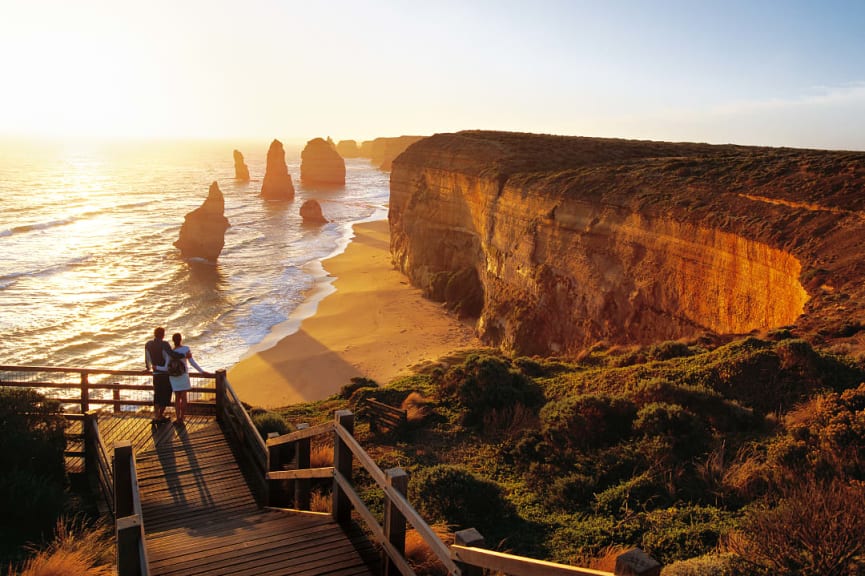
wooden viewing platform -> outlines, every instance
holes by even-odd
[[[415,576],[405,553],[406,528],[416,530],[447,575],[480,576],[484,571],[517,576],[659,576],[661,565],[636,548],[617,556],[615,573],[551,563],[489,550],[475,529],[457,531],[452,545],[444,544],[407,500],[408,476],[400,467],[382,471],[354,438],[354,414],[344,410],[336,411],[333,422],[310,427],[299,423],[295,432],[263,440],[223,372],[194,375],[186,424],[151,425],[149,410],[129,411],[151,405],[151,376],[145,372],[75,368],[0,366],[0,387],[35,388],[60,401],[74,430],[67,445],[67,462],[86,475],[101,492],[115,523],[118,576],[222,574],[229,575],[323,575],[344,576],[374,574]],[[383,496],[384,515],[371,512],[354,485],[355,470],[363,472]],[[333,466],[310,469],[310,441],[322,437],[333,441]],[[330,484],[331,512],[326,514],[309,511],[311,480]]]
[[[106,445],[129,439],[134,450],[150,571],[152,575],[234,574],[239,575],[369,575],[375,550],[361,533],[346,534],[329,514],[300,513],[260,508],[255,496],[237,462],[221,427],[213,416],[189,416],[184,427],[173,424],[151,425],[149,416],[106,414],[99,418],[99,430]]]

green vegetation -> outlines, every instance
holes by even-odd
[[[840,513],[861,506],[865,487],[865,371],[850,359],[815,350],[810,344],[779,333],[766,340],[751,337],[731,342],[671,342],[629,349],[595,347],[574,363],[556,359],[510,358],[491,352],[477,352],[377,389],[370,382],[346,392],[351,399],[367,393],[397,407],[413,395],[427,399],[425,416],[403,434],[387,439],[370,434],[362,413],[357,415],[356,434],[382,468],[401,466],[411,472],[410,499],[429,522],[445,522],[454,530],[475,526],[491,544],[515,553],[562,562],[581,562],[620,547],[639,546],[668,566],[669,574],[856,574],[865,569],[865,513]],[[288,421],[316,423],[331,419],[333,410],[352,407],[350,401],[337,396],[318,403],[292,407],[283,411]],[[790,529],[805,522],[812,531]]]
[[[12,566],[21,565],[21,574],[107,574],[112,572],[113,548],[104,545],[104,530],[91,530],[86,505],[71,488],[66,476],[64,460],[66,422],[58,402],[31,390],[0,387],[0,510],[0,567],[10,566],[9,573],[15,573]],[[103,542],[99,547],[93,544],[98,540]]]

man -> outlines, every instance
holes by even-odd
[[[154,339],[147,342],[145,346],[145,362],[147,371],[153,371],[154,401],[154,410],[155,414],[152,423],[157,424],[169,422],[170,418],[164,416],[165,409],[171,402],[172,389],[167,368],[166,353],[171,354],[171,348],[168,342],[164,341],[165,331],[164,327],[157,327],[154,331]]]

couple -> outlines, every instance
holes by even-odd
[[[152,368],[153,376],[155,415],[151,423],[158,424],[165,423],[171,420],[164,415],[165,408],[170,404],[172,391],[175,395],[175,408],[176,422],[179,426],[184,424],[184,417],[188,403],[187,394],[191,387],[188,371],[188,363],[192,364],[201,374],[205,372],[193,358],[190,348],[182,344],[182,337],[180,333],[173,334],[174,349],[164,340],[165,330],[162,326],[154,329],[154,339],[147,342],[145,349],[145,362],[148,373]],[[174,358],[179,359],[185,369],[179,374],[169,374],[169,365]]]

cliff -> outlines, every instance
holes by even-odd
[[[398,156],[412,144],[424,138],[423,136],[400,136],[398,137],[380,137],[370,141],[363,141],[359,149],[359,156],[369,158],[372,164],[382,170],[387,171],[391,170],[391,166],[394,159]]]
[[[208,196],[200,207],[186,214],[178,239],[174,244],[180,251],[184,258],[198,257],[215,262],[224,246],[224,238],[225,232],[229,227],[229,221],[224,215],[224,197],[215,180],[210,186]]]
[[[301,181],[307,184],[317,184],[333,186],[344,186],[346,170],[344,160],[336,150],[335,146],[320,138],[316,138],[307,142],[301,154]]]
[[[282,144],[279,140],[275,140],[271,143],[267,155],[265,173],[260,194],[264,199],[281,200],[293,200],[295,192],[291,176],[288,172],[287,165],[285,161],[285,152]]]
[[[865,212],[865,153],[565,137],[491,132],[439,134],[415,143],[393,162],[390,203],[391,250],[395,265],[428,295],[477,320],[478,335],[486,342],[521,354],[575,353],[596,342],[645,343],[705,333],[744,333],[791,325],[794,332],[817,340],[855,338],[865,323]]]

